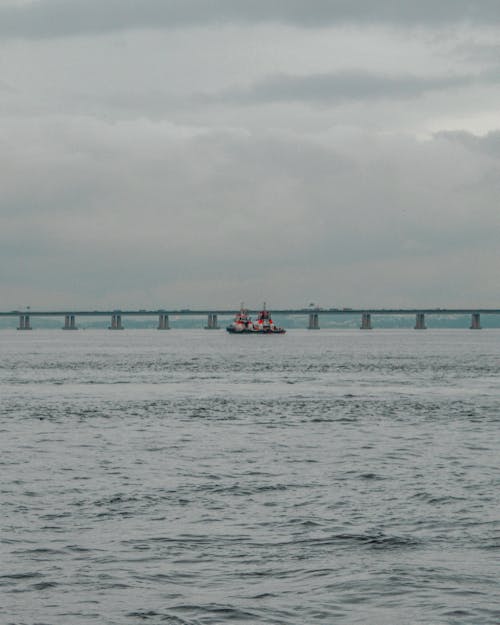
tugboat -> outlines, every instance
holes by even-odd
[[[266,309],[266,305],[264,302],[263,308],[258,315],[257,322],[254,326],[256,332],[259,333],[283,334],[287,331],[283,328],[275,325],[271,317],[271,313]]]
[[[242,302],[239,312],[235,316],[234,321],[225,329],[231,333],[249,333],[253,332],[253,324],[250,317],[249,317],[247,309],[245,309]]]
[[[258,315],[257,320],[254,324],[247,312],[242,303],[240,310],[235,316],[234,320],[226,329],[229,333],[242,334],[283,334],[287,331],[285,329],[274,324],[270,313],[266,308],[265,302],[263,308]]]

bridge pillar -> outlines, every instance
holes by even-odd
[[[30,324],[30,316],[27,314],[20,314],[19,319],[19,325],[18,330],[31,330],[32,328]]]
[[[420,330],[424,330],[426,329],[425,320],[425,315],[423,312],[419,312],[417,313],[416,314],[416,321],[415,328],[413,329]]]
[[[476,312],[473,312],[471,318],[471,324],[470,329],[481,329],[480,317],[480,313]]]
[[[319,317],[318,313],[309,313],[308,329],[313,330],[318,330],[320,329],[319,324]]]
[[[208,316],[207,322],[207,326],[205,326],[205,329],[219,329],[218,322],[218,318],[216,313],[209,313]]]
[[[371,330],[372,328],[371,317],[371,313],[367,312],[363,312],[365,313],[362,313],[362,317],[360,329],[365,330]]]
[[[75,324],[75,315],[71,314],[66,314],[65,317],[64,325],[62,329],[65,330],[76,330],[77,328]]]
[[[158,326],[157,330],[166,330],[170,329],[169,322],[169,318],[168,314],[162,313],[160,313],[159,316]]]
[[[121,322],[121,314],[113,314],[111,320],[111,324],[108,328],[108,329],[113,330],[122,330],[124,329]]]

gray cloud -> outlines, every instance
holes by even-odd
[[[12,288],[23,284],[25,295],[4,289],[4,306],[16,307],[23,301],[41,305],[52,302],[52,293],[66,293],[66,305],[85,304],[88,299],[115,306],[136,305],[138,301],[153,301],[155,305],[195,304],[217,305],[244,296],[257,302],[273,293],[273,305],[290,304],[310,291],[323,302],[341,301],[362,305],[374,280],[373,267],[384,267],[384,275],[391,275],[391,285],[376,300],[394,304],[393,293],[405,291],[411,264],[424,266],[431,291],[436,274],[446,280],[460,267],[468,267],[472,254],[496,254],[499,226],[496,212],[497,182],[484,174],[495,171],[487,160],[446,139],[420,144],[414,140],[353,134],[323,144],[290,134],[209,133],[190,137],[172,137],[168,142],[154,123],[129,139],[133,126],[128,123],[110,125],[80,119],[78,135],[62,126],[43,125],[29,165],[29,185],[27,181],[26,155],[21,149],[10,155],[9,169],[0,171],[0,183],[4,191],[0,205],[0,264],[3,284]],[[420,304],[436,304],[423,284],[415,297]],[[468,286],[475,302],[484,297],[480,283]],[[447,303],[456,302],[458,295],[447,287]],[[339,277],[332,296],[331,272]],[[26,144],[20,133],[12,142]],[[482,269],[494,277],[496,267]]]
[[[472,41],[463,42],[456,46],[451,52],[456,61],[461,63],[466,62],[488,66],[498,67],[498,64],[500,56],[500,44],[483,43],[472,40]]]
[[[442,139],[460,144],[470,150],[487,154],[495,158],[500,158],[500,130],[491,132],[483,136],[478,136],[472,133],[464,131],[442,131],[434,134],[437,139]]]
[[[478,78],[471,76],[453,76],[431,77],[405,75],[393,76],[376,74],[363,71],[343,71],[335,73],[312,74],[304,76],[278,75],[266,78],[246,89],[227,90],[221,94],[212,97],[208,96],[205,100],[216,100],[242,103],[299,101],[306,102],[332,102],[345,100],[398,99],[414,98],[431,91],[438,91],[467,86],[477,82]]]
[[[485,84],[496,84],[500,82],[497,73],[450,75],[429,77],[405,74],[395,75],[386,75],[358,70],[347,70],[331,73],[321,73],[298,76],[281,74],[266,77],[245,88],[235,87],[226,88],[218,92],[186,94],[177,97],[166,91],[155,90],[146,92],[128,91],[116,91],[112,94],[103,98],[102,105],[121,113],[130,113],[147,112],[152,117],[160,118],[168,111],[198,111],[214,105],[238,106],[275,104],[306,103],[320,105],[334,105],[347,101],[368,102],[377,100],[396,101],[414,99],[430,93],[448,92],[453,89],[465,88]],[[92,106],[92,100],[86,96],[78,95],[78,104]]]
[[[87,33],[98,33],[137,28],[169,28],[230,22],[251,23],[274,22],[304,27],[319,27],[348,22],[367,24],[380,23],[391,23],[407,25],[440,25],[463,21],[487,24],[500,22],[500,4],[495,0],[482,0],[478,3],[467,0],[418,0],[400,0],[396,3],[392,0],[360,0],[352,3],[341,0],[253,0],[249,2],[244,0],[139,0],[41,0],[27,4],[5,6],[0,9],[0,36],[36,38],[63,36]]]
[[[2,308],[22,305],[140,306],[225,305],[243,298],[257,302],[272,296],[272,305],[296,305],[311,299],[332,305],[463,305],[497,303],[500,223],[497,209],[499,132],[478,136],[498,126],[497,106],[500,80],[493,54],[485,60],[464,58],[474,47],[495,44],[500,4],[451,0],[439,2],[259,0],[41,0],[0,7],[1,68],[0,101],[0,275]],[[437,132],[431,140],[422,140],[438,130],[467,128],[470,132]],[[387,25],[420,26],[407,31]],[[121,30],[118,37],[95,36]],[[335,30],[318,28],[355,23]],[[457,21],[468,19],[470,24],[457,28]]]

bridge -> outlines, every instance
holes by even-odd
[[[235,309],[193,309],[117,310],[35,310],[27,309],[23,311],[16,310],[5,312],[0,312],[0,317],[19,317],[18,330],[32,330],[31,317],[60,317],[63,321],[62,330],[77,330],[76,317],[108,317],[110,321],[109,330],[124,330],[123,317],[148,317],[152,316],[158,318],[158,330],[170,330],[170,316],[207,316],[206,330],[219,329],[218,316],[230,316],[235,314]],[[420,330],[426,329],[426,315],[471,315],[470,329],[481,329],[481,315],[500,314],[500,309],[482,308],[424,308],[420,309],[382,308],[310,308],[282,309],[273,310],[273,316],[298,315],[306,316],[308,321],[307,328],[313,330],[320,330],[319,318],[324,315],[360,315],[360,330],[370,330],[373,326],[372,317],[379,315],[415,315],[415,329]],[[249,314],[255,314],[259,311],[248,309]]]

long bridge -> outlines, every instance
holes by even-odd
[[[206,329],[219,329],[218,316],[234,315],[234,309],[217,309],[195,310],[191,309],[121,310],[40,310],[27,309],[23,311],[16,310],[5,312],[0,312],[0,317],[19,317],[18,330],[32,330],[31,317],[59,317],[63,319],[62,330],[77,330],[76,318],[81,317],[108,317],[110,321],[109,330],[123,330],[123,317],[144,317],[152,316],[158,318],[157,330],[170,330],[170,316],[207,316],[207,322]],[[415,329],[420,330],[426,329],[425,315],[471,315],[470,329],[481,329],[481,315],[500,314],[500,309],[482,308],[424,308],[420,309],[412,308],[407,309],[393,308],[313,308],[309,307],[297,309],[279,309],[273,311],[273,315],[305,315],[308,321],[307,328],[313,330],[320,330],[319,318],[323,315],[360,315],[360,329],[366,330],[373,329],[372,317],[379,315],[415,315]],[[249,314],[256,314],[257,310],[248,309]]]

